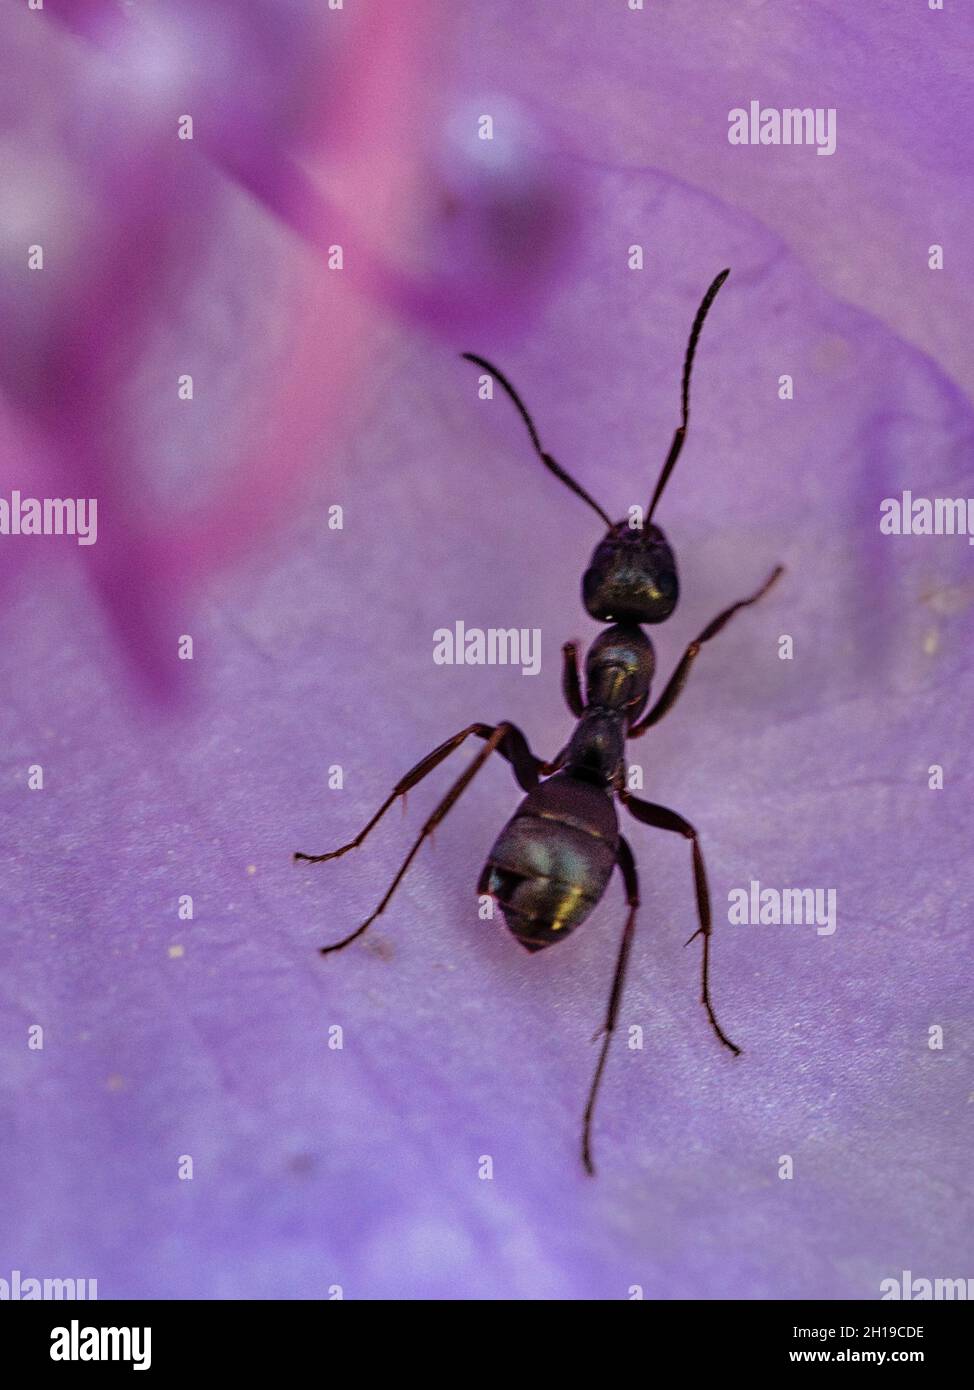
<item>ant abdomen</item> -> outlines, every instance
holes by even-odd
[[[578,779],[562,771],[539,785],[527,795],[492,847],[477,890],[496,898],[510,931],[527,950],[536,951],[565,938],[586,919],[603,894],[616,862],[618,849],[618,822],[610,789]]]

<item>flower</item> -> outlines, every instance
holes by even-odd
[[[2,967],[7,1007],[4,1259],[15,1268],[98,1277],[100,1296],[489,1298],[872,1297],[905,1266],[932,1276],[963,1273],[966,977],[961,969],[970,904],[968,747],[959,710],[971,661],[970,551],[963,536],[882,536],[879,504],[890,495],[967,496],[971,405],[959,381],[966,363],[956,42],[935,12],[838,15],[829,7],[748,8],[454,5],[454,27],[414,50],[417,85],[448,85],[454,111],[517,109],[522,150],[543,130],[563,153],[572,252],[517,332],[506,311],[449,329],[442,301],[380,287],[356,328],[355,422],[300,491],[290,471],[276,532],[259,551],[216,576],[199,562],[194,659],[173,669],[196,703],[163,726],[135,718],[112,680],[95,605],[16,592],[1,622],[13,690],[2,719],[8,766]],[[677,708],[629,752],[649,798],[675,808],[699,827],[716,911],[711,982],[718,1015],[743,1057],[718,1047],[701,1007],[689,847],[622,817],[640,869],[642,903],[626,992],[594,1131],[598,1179],[586,1178],[578,1155],[580,1120],[625,912],[618,883],[576,936],[530,958],[480,909],[475,888],[484,856],[521,796],[501,759],[486,767],[419,855],[383,918],[347,953],[317,955],[370,913],[425,818],[472,754],[458,751],[350,856],[296,869],[289,852],[330,850],[355,835],[405,770],[468,722],[514,719],[543,757],[563,745],[572,725],[557,688],[561,641],[594,637],[577,589],[600,526],[536,461],[510,402],[484,393],[463,349],[496,360],[526,399],[547,447],[614,516],[647,501],[678,417],[680,362],[699,295],[723,265],[732,272],[707,321],[695,365],[688,442],[657,513],[680,563],[681,607],[654,633],[662,687],[688,640],[783,561],[785,577],[703,650]],[[222,190],[194,212],[239,337],[257,334],[265,303],[298,304],[321,275],[256,203]],[[728,144],[727,111],[750,101],[836,109],[837,153]],[[542,672],[434,664],[433,631],[455,622],[542,630]],[[751,883],[836,890],[837,930],[728,922],[728,893]],[[472,257],[485,226],[472,201],[430,242],[405,223],[412,279],[378,237],[374,256],[414,288],[450,244]],[[205,421],[215,452],[248,387],[211,371],[231,338],[218,315],[199,359],[223,406]],[[162,237],[157,173],[140,183],[116,247],[136,283],[137,235]],[[235,293],[224,241],[229,229],[252,276]],[[122,310],[100,294],[99,342]],[[26,791],[26,766],[43,765],[44,791]],[[945,243],[945,271],[927,269],[933,242]],[[42,1051],[20,1043],[35,1023],[46,1029]],[[296,292],[257,298],[266,276]],[[272,350],[290,341],[275,317]]]

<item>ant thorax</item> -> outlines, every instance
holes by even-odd
[[[655,668],[655,655],[652,642],[637,623],[617,623],[601,632],[589,649],[585,664],[588,706],[624,712],[627,725],[637,719],[648,699]]]

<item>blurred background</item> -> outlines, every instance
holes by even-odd
[[[97,1278],[100,1297],[469,1298],[878,1297],[883,1278],[970,1274],[970,708],[972,553],[963,537],[883,537],[878,508],[886,496],[968,497],[972,488],[969,92],[964,56],[974,24],[958,7],[768,3],[436,3],[47,0],[0,16],[0,496],[97,497],[98,541],[0,535],[2,966],[0,970],[0,1276]],[[476,882],[488,849],[521,796],[502,760],[489,764],[418,859],[383,919],[347,954],[317,955],[371,911],[423,820],[471,755],[460,751],[354,854],[322,867],[290,862],[349,840],[409,766],[466,723],[510,718],[550,757],[572,728],[559,691],[561,642],[594,638],[578,590],[599,522],[540,467],[507,400],[482,401],[464,350],[495,359],[525,397],[548,447],[614,516],[647,501],[676,422],[685,337],[703,291],[721,267],[732,267],[700,341],[689,439],[658,515],[680,561],[682,605],[655,637],[660,687],[699,628],[783,562],[788,575],[702,654],[678,708],[631,751],[651,798],[699,826],[716,909],[712,993],[739,1060],[716,1045],[701,1007],[690,859],[683,841],[631,825],[644,903],[595,1134],[599,1178],[586,1179],[578,1155],[580,1119],[625,911],[618,884],[569,943],[531,958],[477,910]],[[837,890],[838,930],[727,924],[727,892],[750,882]],[[542,630],[542,670],[434,665],[433,631],[456,623]],[[750,104],[836,109],[837,151],[729,144],[728,111]]]

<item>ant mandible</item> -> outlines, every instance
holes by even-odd
[[[552,762],[534,756],[523,733],[511,723],[468,725],[429,754],[399,781],[381,807],[352,842],[320,856],[295,853],[294,860],[325,863],[359,846],[393,803],[426,777],[471,735],[485,741],[482,749],[430,815],[373,914],[345,939],[321,949],[322,955],[342,949],[361,936],[384,911],[423,842],[447,814],[495,750],[510,763],[525,798],[494,844],[478,883],[478,891],[498,901],[511,933],[532,953],[564,939],[585,921],[601,898],[616,865],[622,874],[628,909],[603,1025],[593,1039],[604,1038],[583,1116],[582,1155],[587,1173],[595,1174],[590,1143],[593,1112],[621,1002],[639,902],[638,877],[631,847],[619,830],[614,793],[638,822],[683,836],[690,841],[699,926],[689,940],[702,936],[702,1001],[716,1038],[736,1055],[741,1051],[720,1028],[709,995],[709,959],[712,918],[705,867],[696,828],[674,810],[633,797],[625,787],[625,743],[656,725],[675,704],[702,646],[718,634],[737,611],[758,601],[784,571],[778,565],[757,592],[725,609],[691,642],[658,700],[644,715],[655,667],[654,647],[640,625],[663,622],[675,609],[679,592],[674,553],[652,517],[682,449],[687,433],[690,376],[699,335],[713,300],[730,272],[725,268],[710,285],[693,320],[683,365],[680,419],[641,528],[626,520],[613,524],[605,510],[543,449],[532,418],[510,382],[488,360],[468,352],[461,355],[493,376],[516,405],[540,461],[597,513],[608,528],[581,580],[583,603],[591,618],[610,624],[594,641],[585,658],[586,694],[583,698],[575,643],[563,647],[563,693],[577,726],[569,742]]]

